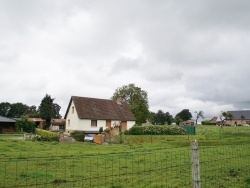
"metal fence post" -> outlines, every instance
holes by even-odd
[[[191,158],[192,162],[192,176],[193,184],[193,188],[201,188],[200,176],[199,161],[198,148],[198,144],[197,140],[196,140],[192,142],[191,145],[192,154]]]

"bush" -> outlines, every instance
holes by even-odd
[[[36,128],[36,134],[38,134],[40,136],[38,140],[45,141],[59,141],[59,134],[57,133],[52,132],[45,130]]]
[[[124,132],[125,135],[128,135],[129,133],[128,129],[127,131],[126,129]]]
[[[203,125],[216,125],[218,123],[214,122],[210,122],[207,120],[205,120],[200,123]]]
[[[133,127],[128,130],[129,131],[124,132],[124,134],[137,135],[184,135],[186,134],[186,130],[178,126],[171,127],[167,126],[133,126]]]
[[[99,129],[99,133],[100,135],[103,131],[103,127],[100,127]]]
[[[23,116],[22,115],[21,120],[17,120],[16,123],[16,130],[20,132],[22,131],[25,132],[30,133],[34,133],[35,131],[35,123],[30,121],[28,121],[28,116]]]
[[[83,131],[73,131],[75,132],[71,132],[70,135],[72,137],[77,141],[79,141],[83,142],[84,140],[84,138],[85,136]]]

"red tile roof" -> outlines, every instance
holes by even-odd
[[[136,120],[133,114],[126,103],[122,101],[119,105],[116,101],[109,99],[101,99],[82,97],[72,96],[67,110],[65,116],[65,120],[72,101],[74,102],[75,108],[79,118],[82,119],[103,120],[113,120],[130,121],[134,121]]]

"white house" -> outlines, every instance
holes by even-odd
[[[69,134],[71,132],[75,130],[79,130],[88,133],[98,133],[100,128],[106,129],[108,127],[117,126],[121,126],[122,131],[129,129],[135,124],[135,118],[133,114],[126,103],[120,100],[99,99],[93,98],[82,97],[72,96],[69,103],[65,116],[66,124],[65,133]]]

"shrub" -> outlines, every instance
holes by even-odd
[[[36,129],[36,134],[38,134],[40,136],[38,140],[45,141],[59,141],[59,134],[57,133],[52,132],[45,130],[37,128]]]
[[[137,135],[143,135],[143,133],[142,126],[135,126],[131,127],[128,131],[128,134]]]
[[[140,135],[182,135],[186,134],[186,130],[178,126],[171,127],[167,126],[134,126],[131,128],[123,134]]]
[[[99,129],[99,133],[100,135],[103,131],[103,127],[100,127]]]
[[[34,122],[28,121],[28,116],[23,116],[22,115],[21,120],[17,120],[16,123],[16,130],[20,132],[23,131],[29,133],[34,133],[35,131],[35,124]]]
[[[84,138],[85,136],[83,131],[73,131],[75,132],[71,132],[70,135],[72,137],[77,141],[79,141],[83,142],[84,140]]]
[[[203,125],[216,125],[218,123],[214,122],[210,122],[207,120],[205,120],[200,123]]]
[[[129,133],[128,129],[127,131],[126,129],[124,132],[125,135],[128,135]]]

